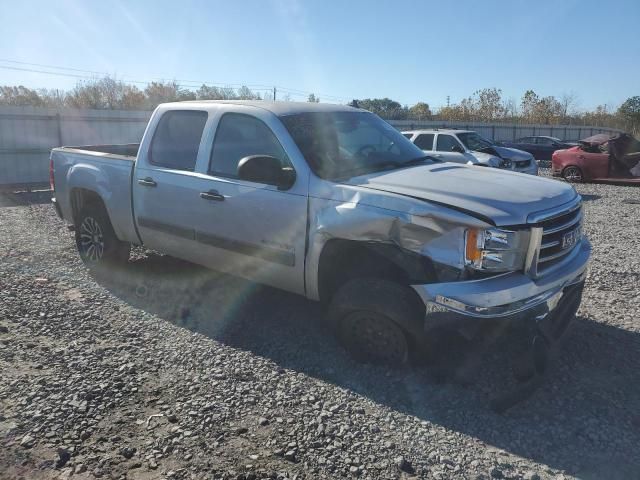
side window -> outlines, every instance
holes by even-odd
[[[439,134],[437,138],[437,144],[436,151],[452,152],[452,147],[459,145],[452,135],[443,134]]]
[[[522,143],[526,144],[533,143],[531,137],[523,137],[516,142],[518,143]]]
[[[194,171],[200,142],[207,118],[207,112],[186,110],[180,111],[176,110],[164,113],[159,121],[150,146],[149,157],[150,163],[157,166],[181,170]]]
[[[403,137],[404,135],[407,139],[411,139],[413,136],[413,134],[411,133],[403,133]]]
[[[420,134],[416,139],[414,143],[418,147],[422,150],[429,150],[427,151],[433,150],[434,134]]]
[[[253,155],[266,155],[276,157],[282,162],[283,166],[289,163],[283,148],[271,130],[260,120],[247,114],[227,113],[222,116],[216,132],[209,169],[209,173],[226,177],[237,178],[237,168],[241,159]]]
[[[537,144],[546,145],[552,145],[553,141],[551,139],[542,137],[538,137],[536,142]]]

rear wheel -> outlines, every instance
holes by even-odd
[[[356,358],[363,361],[394,366],[404,365],[409,360],[410,348],[414,343],[408,335],[409,330],[408,325],[419,325],[422,317],[420,306],[409,288],[398,283],[377,278],[357,278],[348,282],[338,290],[331,302],[329,309],[329,319],[341,344]]]
[[[583,180],[583,174],[580,168],[576,166],[568,166],[563,170],[562,175],[565,180],[569,182],[576,183],[581,183]]]
[[[95,203],[91,203],[84,206],[77,216],[75,227],[75,238],[78,251],[83,262],[90,268],[97,268],[116,263],[124,263],[128,260],[130,251],[130,244],[119,240],[114,231],[106,211],[102,205]]]

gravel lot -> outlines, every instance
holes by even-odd
[[[500,416],[488,409],[488,400],[509,383],[503,367],[508,363],[512,333],[489,348],[478,361],[472,382],[437,382],[427,366],[399,371],[354,363],[337,345],[324,326],[319,308],[303,299],[137,249],[127,268],[106,278],[92,278],[78,260],[72,238],[42,194],[0,196],[0,478],[230,478],[237,479],[272,478],[640,478],[640,297],[640,188],[580,184],[586,211],[586,231],[595,247],[583,303],[544,383],[529,399]]]

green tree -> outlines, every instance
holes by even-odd
[[[472,99],[472,109],[475,116],[482,121],[491,121],[503,117],[505,112],[502,103],[501,90],[494,88],[485,88],[474,92]]]
[[[431,119],[432,113],[428,104],[423,102],[419,102],[409,108],[407,118],[414,120],[422,120]]]
[[[524,94],[521,101],[521,110],[523,119],[528,122],[534,122],[535,110],[540,98],[538,96],[533,90],[527,90]]]
[[[0,86],[0,105],[13,106],[45,106],[45,103],[37,91],[28,88],[23,86]]]
[[[259,95],[258,95],[252,91],[246,86],[241,86],[236,93],[237,98],[243,100],[253,100],[260,99]]]
[[[208,86],[204,84],[196,91],[196,98],[199,100],[219,100],[223,98],[222,94],[219,88],[214,86]]]
[[[640,126],[640,96],[633,96],[624,101],[618,109],[618,114],[625,120],[631,124],[631,129],[634,130],[638,129]]]
[[[369,99],[357,100],[357,103],[360,108],[368,110],[386,119],[405,119],[407,116],[408,109],[397,102],[388,98],[383,98],[379,99]]]
[[[315,96],[315,94],[314,93],[310,93],[308,97],[307,101],[311,103],[318,103],[320,102],[320,98]]]

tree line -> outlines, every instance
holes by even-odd
[[[598,105],[594,110],[581,110],[576,94],[564,94],[558,98],[554,96],[540,96],[532,90],[527,90],[518,102],[512,98],[504,98],[500,89],[492,88],[484,88],[455,104],[444,106],[433,112],[427,103],[420,102],[410,107],[388,98],[354,100],[351,104],[371,111],[386,119],[401,120],[433,120],[467,122],[482,122],[493,123],[497,122],[514,123],[546,124],[550,125],[567,124],[601,126],[636,132],[640,132],[640,96],[630,97],[617,108],[606,105]]]
[[[419,102],[412,106],[407,106],[389,98],[370,98],[353,100],[351,104],[371,111],[386,119],[393,120],[429,120],[481,122],[498,122],[548,124],[568,124],[604,126],[635,132],[640,132],[640,96],[630,97],[617,108],[602,104],[591,110],[582,110],[575,94],[564,94],[559,97],[549,96],[539,96],[534,90],[527,90],[518,102],[515,98],[504,98],[499,88],[483,88],[459,102],[432,110],[427,102]],[[0,105],[138,110],[155,108],[159,103],[189,100],[215,100],[234,99],[261,100],[261,94],[243,86],[236,88],[203,85],[196,89],[185,88],[175,81],[160,81],[148,83],[144,89],[109,77],[99,79],[81,81],[70,91],[47,89],[32,89],[22,86],[0,86]],[[310,102],[320,102],[319,98],[313,92],[306,99]],[[280,100],[291,100],[290,96],[286,94]]]
[[[255,100],[261,99],[261,95],[245,86],[236,89],[229,87],[220,87],[204,85],[195,90],[184,88],[174,81],[165,81],[151,82],[143,90],[137,87],[109,77],[105,78],[80,82],[70,91],[47,89],[30,89],[23,86],[0,86],[0,105],[20,106],[55,107],[86,108],[91,109],[120,109],[127,110],[152,109],[161,103],[177,101],[200,100],[228,100],[232,99]]]

